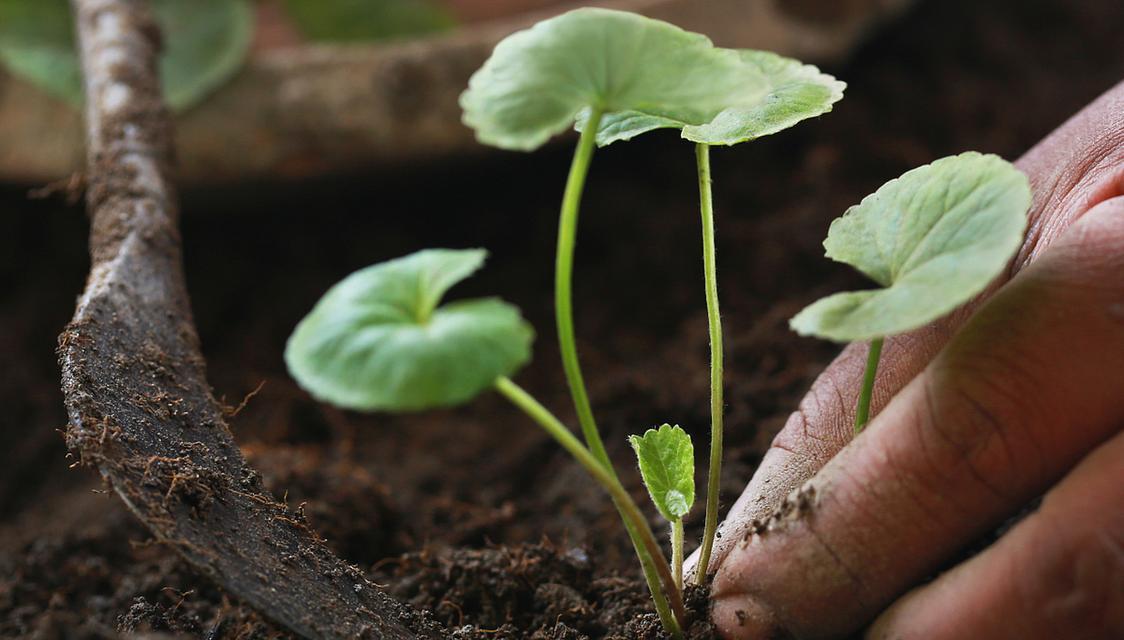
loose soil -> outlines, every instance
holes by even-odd
[[[356,415],[312,402],[286,375],[280,356],[287,334],[327,286],[353,269],[426,246],[485,246],[493,252],[487,270],[457,290],[457,295],[499,294],[520,306],[540,332],[534,363],[518,378],[572,423],[552,333],[551,274],[555,215],[569,154],[565,146],[530,156],[491,154],[423,167],[301,184],[273,184],[184,194],[184,238],[189,286],[214,388],[231,406],[265,382],[232,421],[235,436],[271,491],[304,513],[333,549],[396,596],[448,626],[455,638],[656,638],[660,636],[618,520],[601,491],[539,431],[495,396],[459,409],[405,416]],[[928,1],[833,71],[851,84],[836,112],[771,139],[714,154],[721,284],[728,339],[728,444],[723,482],[725,503],[737,496],[775,431],[836,347],[791,335],[785,320],[806,302],[859,280],[822,259],[821,239],[831,218],[890,177],[935,157],[972,148],[1014,157],[1124,75],[1117,25],[1124,24],[1124,4],[1110,0],[1009,2]],[[189,638],[287,638],[286,634],[214,586],[157,543],[87,471],[71,470],[57,430],[65,421],[52,349],[85,277],[85,221],[80,210],[57,201],[25,201],[23,189],[0,192],[4,229],[0,233],[0,408],[0,636],[52,638],[182,637]],[[678,422],[704,443],[707,424],[706,324],[702,291],[692,153],[671,135],[655,135],[598,153],[586,199],[576,272],[578,334],[592,397],[613,456],[623,470],[632,467],[625,436],[664,421]],[[694,594],[695,638],[708,638],[704,594]],[[688,520],[689,540],[700,533],[701,509]],[[644,497],[637,476],[625,473],[630,490]]]

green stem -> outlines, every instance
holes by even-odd
[[[564,370],[584,439],[594,456],[615,476],[615,472],[607,454],[593,415],[578,358],[574,332],[572,305],[572,274],[580,203],[594,148],[602,112],[596,109],[591,113],[583,131],[573,158],[562,201],[557,242],[555,281],[555,306],[558,337]]]
[[[656,559],[652,557],[635,527],[624,515],[623,509],[617,504],[618,512],[621,516],[640,563],[644,577],[662,625],[667,633],[677,640],[682,640],[682,627],[685,623],[685,608],[682,603],[681,591],[674,594],[677,604],[673,604],[665,593],[666,589],[662,586],[659,566],[664,560],[661,553]],[[673,606],[679,608],[673,611]]]
[[[683,571],[684,555],[683,551],[684,543],[684,536],[683,521],[681,517],[671,523],[672,573],[677,587],[682,593],[683,585]]]
[[[705,583],[718,522],[719,498],[723,441],[723,341],[718,296],[716,266],[715,234],[709,153],[709,145],[697,144],[696,155],[699,185],[705,289],[709,331],[711,364],[710,387],[711,434],[705,522],[700,554],[695,579],[700,585]]]
[[[686,617],[681,594],[675,587],[675,580],[652,531],[639,508],[614,474],[608,469],[546,408],[518,385],[506,377],[499,377],[494,385],[497,390],[542,427],[609,493],[626,524],[639,540],[638,553],[646,573],[652,570],[659,575],[653,589],[653,583],[649,581],[653,599],[664,628],[676,639],[682,638],[682,626]]]
[[[596,140],[596,135],[603,113],[600,109],[593,109],[582,133],[572,162],[565,189],[560,214],[556,256],[555,289],[555,306],[558,337],[564,370],[584,439],[591,453],[613,480],[619,484],[618,477],[606,450],[595,421],[579,362],[574,333],[572,303],[572,275],[579,207]],[[640,560],[648,586],[651,591],[665,629],[677,637],[681,634],[678,623],[668,614],[667,605],[660,606],[660,570],[668,571],[662,563],[662,551],[654,556],[648,551],[648,542],[637,527],[625,514],[625,506],[613,499],[624,521],[626,529]],[[683,620],[681,597],[680,602],[675,613]]]
[[[868,357],[861,391],[856,412],[854,431],[855,435],[859,434],[869,420],[870,407],[875,379],[883,343],[883,338],[876,338],[870,342]]]

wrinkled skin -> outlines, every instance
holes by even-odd
[[[774,441],[757,473],[731,510],[713,559],[713,618],[725,638],[842,638],[864,630],[867,638],[885,640],[1124,638],[1124,203],[1124,86],[1121,82],[1017,161],[1035,191],[1026,241],[1006,275],[968,307],[923,329],[886,341],[872,405],[877,417],[852,441],[853,415],[868,345],[852,344],[822,373]],[[795,510],[763,533],[748,535],[753,519],[766,519],[789,494],[803,486],[816,488],[809,508]],[[949,567],[974,542],[1043,495],[1042,505],[980,553]]]

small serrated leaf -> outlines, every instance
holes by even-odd
[[[529,360],[533,331],[514,306],[493,298],[460,301],[438,306],[445,291],[481,267],[486,251],[430,249],[356,271],[329,290],[297,327],[287,343],[285,359],[291,373],[303,387],[318,398],[346,408],[362,410],[407,411],[455,405],[469,400],[493,385],[498,377],[512,374]]]
[[[996,156],[969,152],[941,159],[908,172],[887,183],[832,223],[824,245],[829,258],[851,265],[885,287],[880,289],[840,293],[823,298],[801,311],[789,322],[796,332],[843,342],[887,337],[915,329],[945,315],[977,295],[1000,274],[1022,243],[1031,196],[1028,180],[1016,167]]]
[[[641,436],[631,435],[629,440],[637,456],[642,477],[654,504],[664,518],[674,521],[684,517],[689,511],[695,499],[694,480],[694,458],[693,445],[688,434],[678,426],[665,424],[656,429],[650,429]]]

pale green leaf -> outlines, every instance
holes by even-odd
[[[603,116],[596,140],[599,146],[630,139],[648,131],[665,128],[681,129],[683,139],[713,145],[732,145],[777,133],[802,121],[831,111],[833,104],[843,98],[844,83],[810,65],[766,51],[740,50],[738,54],[744,64],[759,73],[767,87],[755,100],[747,102],[732,101],[708,120],[700,123],[650,115],[633,111],[613,113]],[[578,131],[583,129],[588,113],[582,113],[577,124]]]
[[[495,298],[460,301],[438,306],[447,289],[479,269],[487,254],[483,250],[428,249],[357,271],[331,288],[297,327],[286,345],[285,360],[292,375],[311,395],[342,407],[361,410],[407,411],[462,404],[493,385],[498,377],[512,374],[529,360],[533,332],[515,307]]]
[[[243,0],[158,0],[153,3],[156,18],[165,34],[165,50],[161,58],[160,71],[165,98],[172,109],[181,110],[193,106],[232,77],[241,67],[248,53],[253,33],[254,18],[250,6]]]
[[[1012,165],[996,156],[969,152],[916,168],[889,182],[833,222],[824,244],[828,258],[852,265],[885,288],[836,294],[815,302],[792,319],[791,326],[801,335],[813,335],[838,341],[866,340],[894,335],[918,328],[948,313],[984,290],[1003,270],[1022,243],[1031,196],[1027,178]]]
[[[73,42],[73,27],[68,0],[0,0],[0,61],[13,73],[32,81],[44,90],[73,104],[81,104],[82,80]]]
[[[715,48],[709,39],[663,22],[630,13],[584,7],[541,22],[502,41],[482,68],[474,74],[460,100],[466,124],[474,129],[480,142],[504,148],[530,150],[571,126],[579,115],[591,108],[609,114],[627,111],[634,120],[629,129],[651,128],[655,122],[705,123],[728,107],[758,103],[767,92],[768,83],[760,68],[744,63],[736,51]]]
[[[165,97],[172,109],[181,110],[194,105],[237,72],[247,55],[253,30],[252,10],[245,0],[154,0],[153,5],[156,18],[163,32],[165,49],[160,61],[160,70]],[[76,106],[82,103],[82,81],[73,35],[72,21],[67,0],[1,0],[0,5],[0,61],[13,72],[33,82],[46,91]]]
[[[664,518],[674,521],[684,517],[690,510],[695,498],[694,479],[694,454],[691,439],[681,427],[665,424],[656,429],[650,429],[641,436],[631,435],[629,440],[636,453],[642,477],[654,504]]]
[[[455,24],[451,13],[435,0],[284,0],[285,9],[305,37],[316,41],[339,42],[359,42],[430,33],[449,29]]]
[[[718,114],[708,123],[684,127],[682,136],[688,140],[715,145],[731,145],[773,134],[788,128],[803,120],[830,112],[834,103],[842,99],[846,84],[810,65],[766,51],[743,50],[739,52],[744,63],[758,69],[768,81],[768,92],[754,104],[730,106]]]

